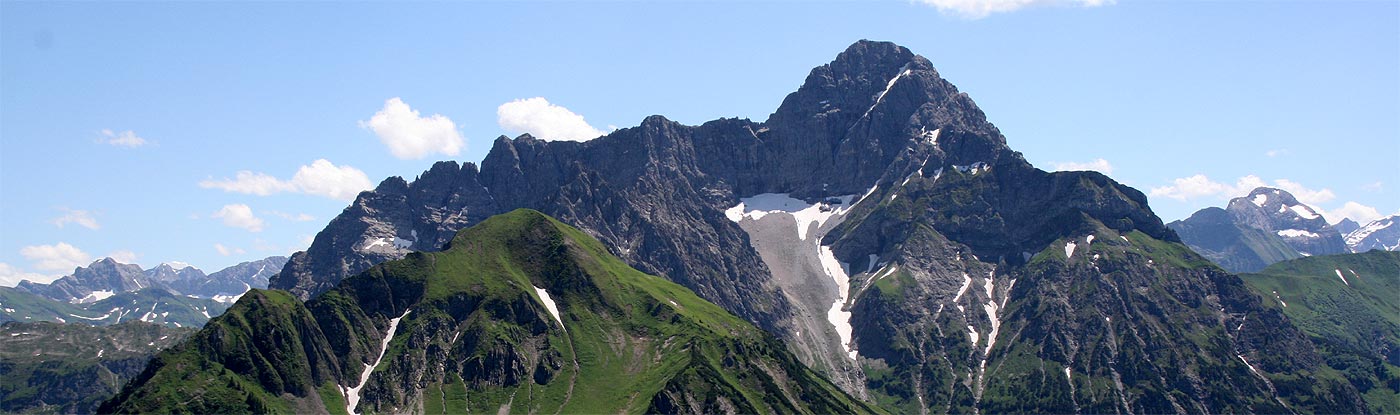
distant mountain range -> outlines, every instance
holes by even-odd
[[[1328,224],[1316,210],[1300,202],[1290,193],[1280,189],[1261,187],[1253,190],[1246,196],[1232,199],[1224,209],[1214,207],[1202,209],[1186,219],[1173,222],[1168,224],[1192,249],[1232,272],[1256,272],[1273,263],[1301,257],[1368,251],[1372,249],[1391,250],[1400,249],[1400,227],[1391,227],[1398,216],[1382,218],[1362,226],[1348,219],[1339,222],[1336,227]]]
[[[179,327],[199,327],[213,315],[218,315],[249,289],[266,287],[268,279],[286,263],[286,257],[275,256],[260,260],[241,263],[207,275],[199,269],[183,264],[162,264],[144,271],[137,265],[120,263],[110,258],[99,260],[49,284],[23,281],[15,287],[0,287],[0,321],[81,323],[101,325],[137,320]]]

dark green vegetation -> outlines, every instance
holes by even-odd
[[[1363,395],[1371,411],[1378,413],[1400,413],[1400,252],[1375,251],[1364,253],[1308,257],[1274,264],[1255,274],[1240,275],[1267,303],[1280,310],[1311,338],[1330,367],[1342,373]]]
[[[84,304],[72,304],[53,300],[8,287],[0,287],[0,321],[79,323],[94,325],[107,325],[136,320],[176,327],[200,327],[212,316],[222,313],[229,305],[208,299],[194,298],[178,294],[167,289],[154,287],[133,291],[118,293],[102,300]]]
[[[103,406],[103,411],[225,413],[256,412],[346,412],[346,386],[356,386],[367,365],[374,365],[355,412],[449,412],[628,413],[853,413],[874,412],[799,363],[776,339],[674,283],[636,271],[608,253],[599,242],[536,211],[518,210],[488,219],[458,235],[442,253],[418,253],[371,268],[304,304],[286,292],[254,290],[185,343],[160,354],[139,377]],[[552,316],[536,286],[558,305],[560,323]],[[392,331],[380,361],[381,340]]]
[[[191,328],[173,328],[139,321],[99,327],[78,324],[38,323],[11,323],[0,326],[0,413],[92,413],[100,402],[114,395],[125,382],[139,374],[156,352],[179,342],[194,332]]]

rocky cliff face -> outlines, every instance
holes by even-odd
[[[1281,237],[1302,255],[1329,255],[1349,252],[1339,232],[1326,222],[1324,218],[1310,207],[1297,201],[1293,195],[1280,189],[1262,187],[1254,190],[1246,197],[1232,199],[1226,209],[1238,224],[1273,233]]]
[[[346,276],[413,249],[440,249],[441,240],[418,239],[427,230],[464,226],[494,212],[517,207],[532,207],[582,229],[632,266],[676,282],[782,338],[804,362],[827,373],[847,391],[903,412],[1053,411],[1094,412],[1355,411],[1362,407],[1354,389],[1343,381],[1327,381],[1315,389],[1278,385],[1317,366],[1311,346],[1293,327],[1239,290],[1239,281],[1190,252],[1149,209],[1143,194],[1094,172],[1045,173],[1026,163],[970,99],[938,75],[928,60],[890,43],[861,41],[818,69],[763,123],[728,118],[688,127],[657,116],[589,142],[544,142],[528,136],[498,139],[480,168],[441,163],[410,184],[394,177],[361,196],[272,280],[272,285],[311,299]],[[1171,363],[1151,368],[1151,358]]]

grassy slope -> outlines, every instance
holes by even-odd
[[[1281,310],[1316,343],[1330,366],[1342,372],[1364,395],[1370,408],[1377,413],[1400,413],[1400,252],[1371,251],[1367,253],[1309,257],[1277,263],[1256,274],[1240,275],[1268,304]],[[1336,275],[1339,270],[1346,279],[1345,283]]]
[[[338,384],[357,382],[361,362],[374,360],[386,320],[410,309],[367,385],[358,409],[365,412],[401,410],[404,404],[432,413],[493,412],[508,405],[511,411],[583,413],[737,409],[741,412],[872,412],[796,361],[777,340],[674,283],[636,271],[611,255],[597,241],[538,212],[521,210],[491,218],[459,234],[444,252],[414,255],[375,267],[305,305],[280,292],[253,291],[189,342],[163,355],[107,409],[140,412],[190,411],[203,412],[345,410]],[[549,315],[533,287],[543,287],[559,306],[563,329]],[[280,347],[268,346],[267,336],[281,338]],[[425,388],[402,389],[420,378]]]

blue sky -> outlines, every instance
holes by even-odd
[[[354,191],[396,174],[411,179],[439,159],[480,162],[496,136],[530,131],[566,140],[631,125],[654,113],[692,125],[723,116],[764,120],[808,73],[860,38],[895,41],[930,59],[943,76],[971,95],[1018,151],[1044,170],[1092,166],[1151,195],[1152,208],[1166,220],[1179,219],[1204,206],[1216,206],[1260,183],[1286,187],[1333,218],[1395,213],[1400,205],[1400,2],[1099,2],[1036,0],[1030,7],[984,14],[977,0],[931,0],[927,2],[741,2],[231,3],[110,3],[0,2],[0,286],[23,278],[50,279],[92,259],[111,255],[149,267],[164,261],[186,261],[209,272],[242,261],[297,251],[347,204]]]

